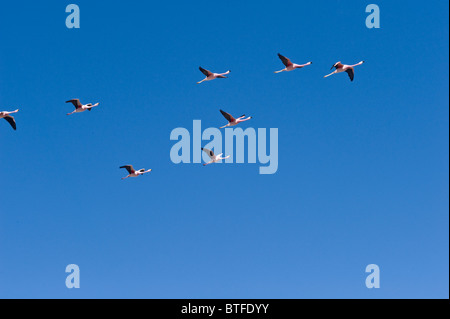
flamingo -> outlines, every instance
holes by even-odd
[[[229,123],[226,125],[221,127],[221,129],[226,127],[233,126],[234,126],[242,122],[252,119],[252,117],[249,117],[245,119],[245,115],[243,115],[240,117],[235,119],[235,118],[228,113],[223,111],[224,110],[220,110],[220,111],[224,117],[228,120]]]
[[[205,81],[208,81],[213,80],[217,78],[227,78],[225,75],[229,74],[232,71],[228,70],[227,72],[223,73],[212,73],[212,72],[201,67],[199,67],[199,70],[207,77],[201,81],[197,82],[197,84],[199,84]]]
[[[137,177],[146,173],[148,173],[152,171],[152,169],[147,170],[143,169],[137,170],[139,171],[134,170],[133,166],[131,165],[124,165],[126,166],[121,166],[120,169],[124,168],[128,171],[129,175],[121,179],[123,180],[130,177]]]
[[[203,166],[205,166],[214,163],[218,162],[218,161],[227,159],[231,157],[232,156],[222,157],[223,153],[219,154],[220,155],[215,155],[214,152],[205,148],[201,148],[211,159],[211,161],[207,163],[203,164]]]
[[[67,113],[67,115],[71,115],[75,113],[78,113],[86,111],[86,110],[91,111],[91,109],[99,105],[99,103],[94,104],[94,105],[90,103],[85,105],[82,105],[79,99],[72,99],[68,101],[65,102],[67,103],[71,103],[75,106],[75,110],[73,112],[69,113]]]
[[[12,114],[16,113],[20,110],[18,108],[17,110],[9,112],[7,111],[0,112],[0,119],[5,119],[11,126],[15,131],[16,129],[16,123],[14,117],[9,115]]]
[[[362,61],[354,65],[344,65],[339,61],[332,66],[331,69],[336,68],[336,70],[330,74],[329,74],[323,77],[325,78],[328,77],[334,74],[345,72],[349,75],[350,80],[353,81],[354,79],[354,67],[361,65],[366,62],[364,61]]]
[[[291,60],[278,53],[278,55],[282,62],[286,67],[286,68],[279,71],[275,71],[274,73],[279,73],[287,71],[292,71],[296,69],[299,69],[312,64],[312,62],[308,62],[308,63],[302,65],[296,64],[291,62]]]

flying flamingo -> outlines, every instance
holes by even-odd
[[[20,110],[17,109],[17,110],[9,112],[6,111],[0,112],[0,119],[4,118],[11,126],[15,131],[16,129],[16,123],[14,117],[9,115],[12,114],[16,113]]]
[[[147,170],[147,172],[145,169],[141,169],[137,171],[135,170],[134,169],[132,165],[127,165],[119,167],[122,168],[120,169],[124,168],[128,171],[129,175],[121,179],[123,180],[130,177],[137,177],[146,173],[148,173],[152,171],[152,169]]]
[[[224,73],[212,73],[212,72],[201,67],[199,67],[199,70],[207,77],[201,81],[197,82],[197,84],[199,84],[205,81],[208,81],[213,80],[217,78],[227,78],[225,75],[229,74],[232,71],[228,71]]]
[[[224,117],[228,120],[229,123],[221,128],[221,129],[226,127],[233,126],[234,126],[242,122],[252,119],[252,117],[249,117],[245,119],[245,115],[243,115],[240,117],[236,119],[228,113],[227,113],[222,110],[220,110],[220,111]]]
[[[218,161],[227,159],[231,157],[232,156],[222,157],[223,153],[219,154],[220,155],[215,155],[213,151],[203,148],[202,147],[202,151],[204,151],[211,159],[211,161],[207,163],[203,164],[203,166],[205,166],[214,163],[218,162]]]
[[[299,69],[312,64],[312,62],[308,62],[308,63],[302,65],[296,64],[291,62],[291,60],[278,53],[278,55],[282,62],[286,67],[285,69],[279,71],[273,72],[275,73],[279,73],[287,71],[292,71],[296,69]]]
[[[366,61],[362,61],[354,65],[344,65],[340,62],[335,63],[331,68],[331,69],[336,68],[336,70],[330,74],[329,74],[323,77],[325,78],[328,77],[334,74],[345,72],[349,75],[351,81],[355,80],[354,79],[354,67],[361,65]]]
[[[65,102],[67,103],[71,103],[75,106],[75,110],[73,112],[69,113],[66,114],[68,115],[72,115],[70,114],[78,113],[86,111],[86,110],[91,111],[91,109],[99,105],[99,103],[94,104],[94,105],[90,103],[85,105],[82,105],[79,99],[73,99]]]

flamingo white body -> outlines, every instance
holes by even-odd
[[[340,73],[345,72],[349,75],[350,80],[353,81],[354,79],[354,67],[361,65],[366,62],[364,61],[362,61],[358,63],[353,65],[345,65],[340,62],[335,63],[331,68],[331,69],[335,68],[336,70],[333,72],[323,77],[325,78],[331,76],[331,75]]]
[[[285,66],[285,68],[281,70],[273,72],[276,73],[287,72],[292,71],[296,69],[300,69],[304,67],[312,64],[312,62],[309,62],[305,64],[296,64],[291,62],[291,60],[278,53],[278,55],[280,59]]]
[[[13,114],[16,113],[20,110],[17,109],[17,110],[9,112],[8,111],[4,111],[0,112],[0,119],[5,119],[11,126],[15,131],[16,129],[16,123],[14,117],[9,114]]]
[[[142,169],[136,171],[133,167],[132,165],[126,165],[120,167],[121,169],[124,168],[128,171],[129,175],[121,179],[123,180],[132,177],[138,177],[147,173],[151,172],[153,170],[151,169],[148,170]]]
[[[225,118],[227,119],[229,123],[226,125],[221,127],[221,129],[223,128],[237,125],[242,122],[248,121],[248,120],[252,119],[252,117],[244,118],[247,116],[243,115],[239,118],[235,118],[228,113],[223,111],[224,110],[220,110],[220,111]]]
[[[67,115],[71,115],[75,113],[80,113],[86,111],[86,110],[91,111],[91,109],[99,105],[99,103],[93,104],[90,103],[85,105],[81,104],[80,100],[78,99],[73,99],[65,102],[67,103],[71,103],[75,106],[75,110],[73,112],[69,113],[67,113]]]
[[[219,78],[227,78],[227,75],[232,71],[228,71],[224,73],[214,73],[201,67],[199,67],[199,70],[207,77],[201,81],[197,82],[197,84],[199,84],[205,81],[210,81]]]
[[[203,151],[210,157],[211,161],[207,163],[203,164],[203,166],[204,166],[218,162],[222,160],[224,160],[230,158],[231,156],[222,157],[223,153],[219,154],[220,155],[215,155],[214,152],[208,149],[202,148],[202,152]]]

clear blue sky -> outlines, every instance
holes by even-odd
[[[381,30],[367,30],[365,6],[373,2],[351,1],[218,1],[135,2],[77,0],[81,13],[81,30],[66,29],[65,1],[7,1],[0,6],[0,110],[20,109],[15,133],[3,119],[0,123],[1,148],[0,213],[0,297],[5,298],[422,298],[449,297],[449,61],[449,5],[447,1],[376,1],[381,10]],[[279,128],[279,169],[276,175],[258,175],[258,164],[175,165],[170,160],[170,132],[177,127],[191,128],[193,119],[200,119],[204,128],[225,125],[220,108],[237,115],[244,114],[255,116],[242,127]],[[332,65],[339,60],[351,64],[364,60],[352,84],[345,73],[323,80]],[[276,53],[280,52],[298,63],[313,61],[313,66],[290,73],[272,74],[282,67]],[[71,291],[65,287],[65,266],[74,263],[81,267],[81,289]],[[381,268],[381,289],[371,291],[365,287],[365,266],[374,263]],[[84,102],[102,102],[94,111],[66,117],[73,108],[64,101],[78,97]],[[198,70],[198,65],[217,71],[232,70],[230,78],[196,85],[204,77]],[[118,168],[125,164],[154,169],[148,176],[120,181],[126,173]]]

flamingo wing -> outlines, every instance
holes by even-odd
[[[353,81],[354,79],[354,70],[353,68],[349,68],[346,72],[349,76],[350,80]]]
[[[72,103],[75,107],[77,109],[82,107],[82,105],[79,99],[73,99],[65,102],[68,103]]]
[[[120,169],[125,168],[129,173],[130,174],[134,174],[135,172],[135,171],[132,165],[126,165],[124,166],[119,167],[122,168]]]
[[[235,118],[228,113],[223,111],[224,110],[220,110],[220,111],[225,118],[230,122],[234,122],[235,120]]]
[[[11,116],[7,116],[3,118],[11,125],[11,126],[15,131],[16,129],[16,123],[13,117]]]
[[[208,70],[205,69],[201,67],[199,67],[199,69],[204,75],[208,77],[212,75],[214,74]]]
[[[202,148],[202,152],[203,151],[212,159],[216,158],[215,157],[215,156],[214,152],[208,149]]]
[[[279,53],[278,54],[278,55],[283,64],[287,67],[293,65],[293,64],[290,59],[285,57]]]

